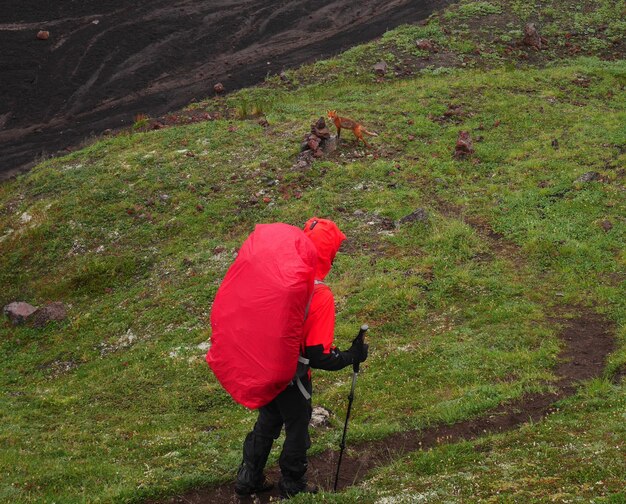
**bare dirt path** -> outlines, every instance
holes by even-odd
[[[552,384],[552,391],[547,393],[528,394],[514,401],[502,404],[482,416],[448,425],[436,425],[426,429],[402,432],[389,436],[382,440],[351,445],[344,455],[339,483],[339,490],[360,483],[374,468],[388,465],[391,461],[413,451],[429,449],[440,444],[475,439],[488,434],[512,430],[529,421],[537,421],[554,411],[556,402],[573,394],[580,383],[601,375],[605,366],[607,357],[614,349],[614,327],[611,322],[589,309],[582,307],[566,306],[547,316],[550,323],[559,328],[559,336],[562,346],[554,372],[557,379]],[[441,214],[466,222],[488,243],[493,253],[508,259],[521,274],[525,274],[528,265],[516,244],[507,240],[493,229],[488,222],[478,217],[466,214],[462,207],[455,206],[433,196],[433,205]],[[216,487],[199,489],[159,502],[171,504],[178,503],[195,504],[248,502],[253,503],[265,503],[278,496],[276,489],[269,493],[259,495],[252,498],[240,499],[235,496],[232,482]],[[308,478],[325,490],[333,489],[338,451],[329,450],[309,458]],[[266,472],[271,481],[278,481],[280,475],[277,467],[272,467]]]
[[[365,478],[368,472],[413,451],[429,449],[437,445],[475,439],[488,434],[512,430],[529,421],[537,421],[554,411],[554,403],[574,393],[579,383],[601,375],[605,365],[606,357],[614,350],[613,325],[594,312],[580,308],[576,310],[578,316],[573,319],[566,319],[559,316],[552,317],[552,322],[562,327],[559,336],[563,344],[555,372],[557,379],[552,393],[526,395],[515,401],[503,404],[483,416],[449,425],[438,425],[422,430],[397,433],[378,441],[351,445],[344,455],[339,482],[339,490],[357,484]],[[162,503],[208,504],[249,502],[254,503],[266,503],[279,496],[276,490],[252,498],[240,499],[234,494],[233,483],[217,487],[200,489],[162,501]],[[333,488],[338,452],[329,450],[309,458],[308,479],[327,491]],[[276,482],[280,476],[277,466],[267,470],[268,479]]]
[[[251,0],[141,0],[133,2],[122,0],[67,2],[40,2],[33,0],[6,0],[0,17],[0,180],[32,165],[36,158],[74,147],[84,139],[108,129],[132,124],[134,114],[143,113],[155,117],[212,94],[214,84],[219,81],[229,90],[258,83],[267,75],[330,55],[373,38],[398,25],[424,19],[434,10],[448,4],[451,0],[408,0],[374,1],[320,0],[314,3],[303,0],[274,0],[262,2]],[[43,41],[36,38],[38,30],[49,30],[50,39]]]

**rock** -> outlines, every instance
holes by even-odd
[[[474,153],[473,143],[471,138],[469,132],[465,131],[460,131],[456,144],[454,155],[455,158],[462,158],[470,155]]]
[[[423,208],[419,208],[410,214],[406,216],[401,218],[398,222],[399,225],[415,222],[425,222],[429,220],[429,215],[427,211]]]
[[[537,49],[542,49],[542,40],[540,35],[537,29],[533,23],[527,23],[524,28],[524,33],[523,44]]]
[[[270,125],[266,118],[261,118],[258,120],[258,124],[263,127],[266,128],[270,126]]]
[[[36,35],[37,39],[42,40],[48,40],[49,36],[49,31],[40,30]]]
[[[310,166],[310,162],[308,162],[304,159],[299,159],[292,167],[292,171],[301,171],[305,170]]]
[[[220,82],[219,82],[215,84],[213,88],[215,92],[215,93],[220,94],[224,92],[225,90],[225,89],[224,85]]]
[[[418,39],[416,42],[416,47],[421,50],[430,51],[434,51],[435,47],[432,41],[427,39]]]
[[[584,173],[575,181],[581,183],[586,183],[594,181],[597,181],[601,179],[601,175],[598,172],[592,171]]]
[[[317,428],[322,427],[326,427],[330,426],[330,411],[320,406],[316,406],[313,410],[311,417],[310,424],[312,427]]]
[[[323,152],[327,154],[334,152],[337,148],[337,138],[338,137],[334,136],[324,141],[322,147]]]
[[[605,219],[606,220],[602,220],[599,224],[602,229],[606,232],[610,231],[613,227],[613,225],[610,221]]]
[[[373,69],[376,74],[380,76],[384,76],[387,72],[388,68],[386,62],[384,61],[380,61],[374,65]]]
[[[65,306],[62,302],[52,302],[36,310],[28,321],[35,327],[39,328],[44,326],[51,321],[61,321],[67,319],[67,310]]]
[[[284,82],[289,82],[289,79],[285,71],[281,71],[279,75],[280,80]]]
[[[551,143],[551,146],[556,150],[560,149],[559,148],[559,144],[558,139],[553,139]]]
[[[322,139],[329,139],[331,135],[329,128],[325,127],[320,129],[315,127],[313,133],[318,137]]]
[[[318,149],[320,143],[320,139],[317,137],[313,135],[311,135],[308,140],[307,145],[310,150],[314,151]]]
[[[33,306],[25,302],[12,302],[4,307],[3,310],[4,314],[8,317],[13,325],[20,325],[26,322],[26,320],[38,309]]]
[[[330,138],[330,131],[327,127],[324,118],[320,117],[316,123],[312,125],[311,132],[318,137],[322,139],[326,139]]]

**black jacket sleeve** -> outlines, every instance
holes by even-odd
[[[351,352],[347,351],[341,351],[332,347],[329,353],[324,353],[324,348],[322,344],[318,345],[305,347],[305,355],[309,360],[309,364],[311,368],[320,369],[331,371],[335,371],[340,370],[352,364],[353,362],[353,357]]]

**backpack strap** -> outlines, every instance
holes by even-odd
[[[304,397],[307,401],[311,399],[311,393],[310,395],[304,386],[299,376],[296,376],[296,383],[300,391]]]
[[[310,360],[304,357],[305,347],[305,343],[303,340],[301,350],[301,354],[298,358],[298,368],[296,374],[292,383],[295,383],[304,397],[307,401],[311,399],[311,394],[307,391],[302,382],[300,377],[301,373],[300,370],[308,373],[308,367]],[[315,288],[310,298],[305,309],[305,315],[304,319],[307,319]],[[325,285],[321,280],[314,280],[314,286],[317,287],[317,285]]]
[[[315,291],[315,287],[318,285],[324,285],[324,283],[320,280],[314,280],[314,289],[308,301],[305,309],[305,313],[304,320],[306,320],[307,319],[311,303],[312,303],[313,296]]]
[[[311,394],[307,391],[302,382],[300,377],[300,373],[296,373],[295,381],[300,391],[304,397],[307,401],[311,399]],[[308,370],[309,359],[304,357],[305,356],[300,355],[298,359],[298,363],[303,365],[305,370],[309,371]]]
[[[311,399],[311,395],[306,389],[303,384],[301,379],[301,375],[308,373],[309,360],[301,354],[298,358],[298,364],[296,374],[293,380],[292,379],[292,384],[297,384],[298,388],[304,397],[307,401]]]

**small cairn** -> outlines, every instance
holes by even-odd
[[[325,122],[324,118],[320,117],[316,122],[312,124],[310,133],[306,134],[301,145],[301,150],[294,168],[302,169],[310,166],[314,158],[321,158],[325,152],[331,152],[336,144],[336,140],[331,137],[330,131]]]
[[[465,131],[460,131],[455,147],[454,158],[461,159],[470,156],[474,153],[473,143],[469,132]]]
[[[539,33],[534,23],[527,23],[524,27],[524,37],[522,43],[526,46],[528,46],[538,50],[542,49],[543,44],[544,40]]]

